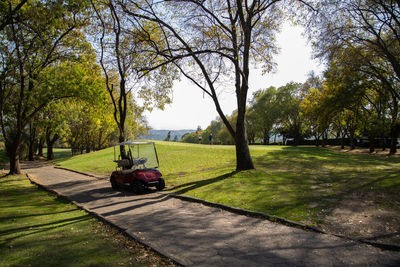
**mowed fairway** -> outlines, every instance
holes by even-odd
[[[355,155],[337,152],[325,148],[307,147],[261,146],[251,146],[251,153],[257,170],[235,173],[235,150],[233,146],[213,146],[167,142],[156,142],[160,161],[160,167],[167,184],[167,189],[173,192],[241,208],[262,212],[313,225],[318,224],[349,194],[364,193],[385,196],[379,204],[395,210],[400,213],[397,203],[400,190],[400,158],[391,158],[366,155]],[[58,163],[63,167],[80,171],[108,175],[116,168],[113,162],[113,148],[74,157]]]

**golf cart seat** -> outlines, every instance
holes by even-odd
[[[115,161],[118,165],[118,167],[126,168],[130,168],[132,166],[130,160],[128,159],[122,159],[118,160],[115,160]]]

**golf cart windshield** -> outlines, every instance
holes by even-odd
[[[118,166],[126,169],[139,169],[158,168],[159,164],[154,142],[136,141],[130,141],[118,144],[114,146],[114,161],[117,162]]]

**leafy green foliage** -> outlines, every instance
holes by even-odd
[[[284,139],[293,137],[297,145],[303,133],[302,117],[300,115],[300,108],[302,84],[292,82],[278,88],[270,87],[265,90],[260,90],[254,93],[253,98],[250,104],[247,121],[250,126],[250,130],[254,137],[263,139],[263,144],[268,144],[270,136],[272,132],[281,134]]]
[[[306,18],[309,33],[318,57],[326,59],[328,63],[328,69],[325,75],[330,92],[330,96],[325,99],[331,102],[323,104],[326,114],[331,113],[337,131],[341,132],[342,136],[347,134],[352,140],[359,133],[369,138],[371,145],[377,135],[384,136],[390,126],[390,136],[391,140],[390,149],[391,154],[396,153],[396,141],[400,133],[400,123],[398,117],[400,96],[399,92],[400,62],[400,38],[398,31],[400,24],[399,1],[362,0],[336,1],[324,0],[326,1],[312,1],[319,11],[321,15]],[[343,117],[349,118],[352,112],[350,120],[345,119],[346,128],[340,126]],[[373,144],[370,151],[373,152]]]
[[[123,7],[115,1],[102,2],[100,1],[91,1],[92,7],[95,13],[98,23],[94,25],[99,33],[91,32],[95,38],[95,43],[99,45],[99,61],[105,77],[105,85],[109,94],[113,110],[113,116],[119,131],[118,141],[121,142],[128,140],[134,131],[145,127],[139,126],[139,122],[144,122],[143,118],[140,114],[145,110],[151,110],[154,108],[164,109],[165,104],[171,103],[170,95],[173,82],[177,77],[177,72],[173,66],[167,65],[141,73],[143,66],[149,61],[153,60],[157,61],[161,59],[157,56],[153,57],[149,53],[152,47],[162,45],[158,41],[163,33],[159,28],[157,23],[151,22],[138,26],[135,20],[128,20],[124,18]],[[132,111],[136,117],[132,118]],[[137,101],[139,97],[141,101]]]
[[[1,62],[0,66],[1,85],[1,93],[0,104],[2,133],[10,158],[10,173],[19,173],[19,157],[23,144],[23,133],[25,128],[44,107],[53,101],[70,96],[84,90],[86,86],[78,88],[70,77],[63,79],[52,79],[48,75],[56,75],[51,68],[60,65],[67,60],[74,61],[85,60],[92,55],[89,44],[80,30],[86,22],[85,13],[87,7],[87,1],[76,0],[60,1],[29,1],[19,10],[17,15],[12,17],[9,24],[0,33],[0,46]],[[70,74],[71,66],[64,66],[65,73]],[[73,76],[83,74],[78,70],[73,68]],[[59,83],[68,84],[66,88]]]

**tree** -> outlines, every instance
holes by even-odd
[[[213,144],[232,144],[235,142],[234,141],[229,133],[226,129],[225,125],[219,117],[218,116],[215,120],[211,121],[210,125],[206,128],[208,135],[212,134],[213,138]]]
[[[328,111],[325,113],[336,113],[337,109],[340,113],[344,108],[352,110],[354,114],[361,117],[356,120],[363,123],[364,132],[369,138],[372,146],[375,139],[379,135],[384,136],[386,122],[390,117],[391,146],[390,153],[396,152],[396,144],[398,133],[395,126],[398,125],[398,104],[399,100],[394,93],[395,89],[393,88],[397,83],[391,72],[384,72],[385,65],[380,58],[375,58],[362,48],[348,48],[338,49],[334,56],[330,57],[329,67],[325,74],[328,87],[328,91],[331,96],[329,101],[324,105]],[[371,127],[376,124],[378,128]],[[370,151],[374,151],[373,146]],[[334,108],[328,108],[329,105]]]
[[[147,54],[141,50],[146,50],[146,42],[143,41],[143,31],[132,25],[131,21],[125,19],[119,7],[114,0],[107,0],[103,1],[90,1],[94,10],[99,23],[98,27],[101,31],[101,35],[98,39],[100,48],[100,62],[105,78],[105,84],[112,102],[114,118],[119,130],[119,142],[125,142],[127,137],[126,121],[129,110],[135,108],[129,105],[132,101],[136,107],[135,96],[141,97],[144,102],[144,107],[149,110],[155,107],[163,109],[164,105],[171,102],[169,95],[172,82],[176,77],[174,68],[162,68],[152,73],[148,73],[143,77],[139,77],[137,70],[147,59]],[[125,156],[124,146],[121,146],[121,156]],[[152,35],[157,35],[157,33],[152,33]]]
[[[83,36],[79,33],[79,29],[84,23],[85,1],[71,0],[69,1],[31,1],[19,9],[13,16],[9,17],[9,21],[0,34],[1,67],[0,71],[1,81],[0,120],[2,131],[10,161],[10,174],[20,173],[19,157],[24,129],[40,110],[52,101],[69,96],[71,92],[49,90],[43,92],[38,84],[41,72],[49,66],[67,58],[79,58],[88,48]],[[69,47],[74,47],[73,52]]]
[[[311,133],[315,137],[316,146],[319,146],[319,141],[326,129],[327,128],[325,123],[322,123],[323,120],[320,112],[320,108],[322,92],[316,88],[310,88],[304,100],[300,103],[302,117],[305,118],[305,122],[310,129]]]
[[[269,144],[269,141],[272,129],[277,122],[281,115],[282,106],[285,104],[281,103],[278,97],[277,91],[275,87],[270,87],[265,90],[261,90],[257,91],[253,94],[253,98],[250,102],[249,113],[248,111],[247,119],[253,127],[256,136],[262,137],[263,144]]]
[[[109,109],[105,106],[94,105],[82,100],[75,100],[68,103],[68,109],[74,109],[74,112],[69,112],[64,115],[67,126],[66,132],[64,136],[65,139],[71,148],[72,153],[80,152],[81,153],[85,152],[87,153],[102,147],[104,143],[106,144],[110,142],[110,139],[117,130],[111,118],[101,116],[106,108],[109,113]],[[109,140],[105,139],[109,137]]]
[[[294,138],[294,145],[298,145],[303,137],[303,119],[300,115],[300,104],[302,101],[301,94],[302,88],[302,84],[298,83],[291,82],[277,89],[277,102],[281,104],[281,108],[279,118],[277,122],[277,128],[279,128],[280,132],[284,139],[290,138]]]
[[[399,51],[400,45],[400,36],[398,30],[400,26],[400,2],[396,0],[389,0],[385,1],[379,0],[355,0],[336,2],[338,1],[325,0],[320,2],[321,14],[315,22],[314,34],[317,33],[318,43],[316,43],[321,55],[328,56],[332,55],[339,48],[349,48],[359,46],[373,53],[374,57],[382,59],[391,67],[397,78],[400,78],[400,55]]]
[[[183,134],[181,138],[182,142],[189,143],[197,143],[198,141],[198,139],[196,135],[194,134],[196,133],[186,133],[184,134]]]
[[[216,0],[208,1],[189,0],[172,2],[160,0],[141,2],[130,0],[119,0],[120,4],[127,15],[144,25],[149,22],[156,23],[163,33],[165,48],[161,49],[154,47],[154,54],[163,57],[162,61],[150,61],[145,70],[152,70],[170,64],[176,65],[184,76],[190,80],[213,100],[216,109],[228,131],[235,141],[236,151],[236,167],[238,171],[254,168],[247,142],[245,130],[245,119],[249,77],[251,64],[257,62],[263,62],[265,72],[270,71],[273,66],[272,57],[277,51],[274,42],[274,35],[278,28],[282,14],[278,6],[279,0],[264,0],[250,1],[230,0],[220,1]],[[228,85],[235,90],[237,108],[237,120],[232,124],[227,118],[220,105],[218,88]]]
[[[12,23],[13,18],[22,7],[27,1],[28,0],[22,0],[16,3],[16,5],[14,8],[12,7],[13,3],[9,0],[10,1],[5,1],[0,3],[0,32],[8,25]]]
[[[38,86],[43,87],[43,91],[65,91],[70,93],[69,96],[48,104],[44,109],[42,113],[42,125],[45,130],[45,135],[47,150],[47,159],[51,161],[54,157],[53,150],[54,143],[67,134],[69,126],[66,122],[66,118],[71,113],[78,112],[71,108],[71,101],[82,101],[93,109],[97,109],[102,110],[102,106],[106,105],[107,96],[105,91],[99,66],[95,62],[95,57],[93,53],[80,62],[72,62],[68,61],[49,67],[41,73],[41,81]],[[92,110],[88,116],[97,118],[98,112]],[[85,132],[89,134],[90,130]]]
[[[400,2],[396,0],[380,1],[382,0],[363,0],[337,1],[326,0],[322,1],[318,1],[320,16],[314,17],[309,31],[318,52],[318,56],[330,60],[335,57],[340,50],[346,50],[348,54],[353,54],[350,58],[354,59],[355,55],[358,60],[357,65],[363,64],[358,70],[367,74],[378,80],[384,85],[384,89],[389,92],[391,99],[391,144],[390,153],[396,153],[396,141],[400,131],[400,123],[398,119],[398,103],[400,99],[399,83],[400,79],[400,37],[399,33],[400,21]]]

